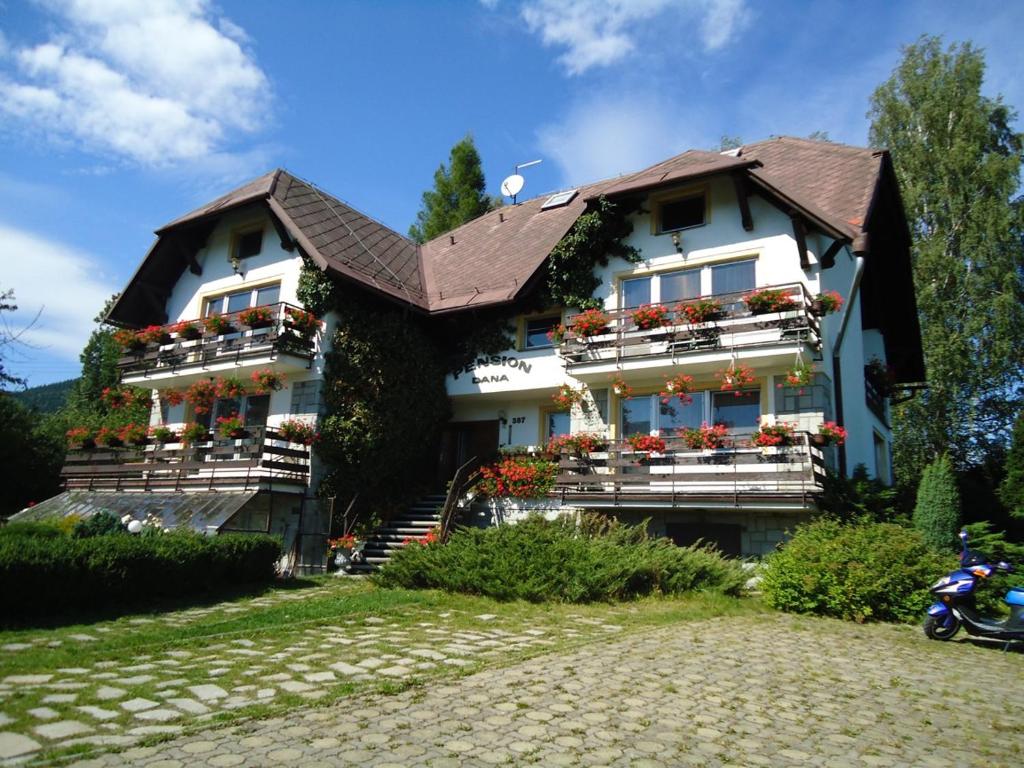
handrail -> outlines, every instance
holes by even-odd
[[[450,535],[452,525],[459,500],[466,491],[476,482],[479,472],[480,461],[478,457],[474,456],[457,469],[450,482],[441,515],[439,539],[441,543],[445,543]]]

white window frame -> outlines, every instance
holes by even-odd
[[[624,275],[620,276],[618,282],[618,292],[620,309],[629,309],[633,307],[624,306],[625,294],[625,284],[630,281],[647,279],[651,281],[650,303],[655,304],[663,303],[661,299],[661,276],[680,272],[695,271],[700,271],[700,289],[699,296],[712,296],[713,268],[750,261],[754,263],[754,284],[751,289],[756,288],[758,284],[758,263],[759,257],[755,255],[746,256],[680,268],[676,266],[644,274]]]

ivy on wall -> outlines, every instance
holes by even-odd
[[[604,303],[592,295],[602,282],[594,273],[594,266],[607,266],[610,257],[620,257],[631,263],[642,261],[638,250],[623,241],[634,230],[628,215],[636,210],[636,205],[616,204],[601,196],[593,206],[578,218],[571,229],[559,242],[548,257],[547,292],[551,304],[582,309],[601,308]]]

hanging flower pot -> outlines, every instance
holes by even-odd
[[[840,294],[835,291],[829,291],[818,294],[811,302],[811,309],[812,313],[818,316],[822,316],[833,313],[838,312],[843,305],[844,301]]]
[[[662,400],[662,403],[667,405],[673,397],[677,398],[683,406],[692,403],[692,398],[689,393],[692,389],[693,377],[689,375],[681,374],[677,374],[676,376],[666,380],[663,388],[659,394]]]
[[[552,401],[559,410],[569,410],[576,404],[582,403],[584,396],[583,390],[577,390],[573,388],[568,384],[563,384],[557,393],[552,396]]]
[[[814,370],[812,367],[805,365],[802,359],[798,359],[794,367],[788,370],[784,377],[783,383],[778,384],[776,388],[782,388],[783,386],[794,387],[803,387],[808,386],[813,382]],[[804,394],[801,388],[799,394]]]
[[[617,376],[612,379],[611,388],[616,396],[623,399],[631,399],[634,392],[634,388],[625,382],[621,376]]]
[[[255,371],[251,374],[250,378],[254,386],[254,392],[259,395],[263,395],[267,394],[271,391],[278,391],[283,388],[285,381],[285,375],[269,369],[263,369],[265,370]]]
[[[185,398],[193,407],[195,413],[201,415],[210,412],[214,400],[217,396],[217,389],[214,383],[206,378],[195,382],[189,387],[185,394]]]
[[[158,392],[159,399],[169,406],[176,406],[181,404],[185,398],[185,394],[179,390],[171,389],[165,389]]]
[[[294,330],[304,338],[310,338],[320,327],[320,320],[312,313],[304,310],[288,307],[285,311],[285,327]]]
[[[245,384],[238,378],[231,375],[226,377],[219,377],[214,384],[215,393],[218,398],[231,399],[241,398],[247,394],[247,390]]]
[[[832,445],[840,446],[844,444],[848,435],[847,430],[833,421],[829,421],[823,423],[819,428],[818,433],[811,436],[814,443],[821,446]]]
[[[729,368],[716,372],[715,376],[720,382],[720,391],[733,391],[736,397],[742,397],[741,389],[755,383],[755,378],[753,369],[745,365],[736,365],[734,361]]]

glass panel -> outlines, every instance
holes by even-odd
[[[236,398],[221,398],[216,401],[214,409],[214,414],[215,418],[222,418],[237,415],[241,412],[241,401]]]
[[[642,305],[651,303],[651,277],[632,279],[622,281],[622,307],[625,308],[637,307]]]
[[[699,195],[678,200],[674,200],[663,203],[660,207],[659,231],[666,232],[700,225],[704,224],[705,204],[705,199],[703,195]]]
[[[675,302],[687,299],[698,298],[701,294],[701,270],[696,269],[661,274],[660,279],[660,303],[667,303]]]
[[[601,389],[599,390],[591,390],[592,395],[595,405],[595,409],[600,420],[607,425],[608,421],[609,389]]]
[[[280,285],[274,285],[261,288],[256,291],[256,306],[262,306],[275,304],[279,303]]]
[[[652,399],[658,396],[644,396],[621,401],[621,415],[622,437],[627,438],[635,434],[649,434],[652,428],[651,417]]]
[[[247,291],[230,294],[227,297],[227,303],[226,312],[230,313],[240,311],[249,307],[252,299],[252,290],[245,290]]]
[[[269,409],[270,395],[262,395],[260,396],[251,396],[247,397],[244,422],[246,427],[253,426],[266,426]]]
[[[704,393],[699,392],[691,394],[692,402],[685,405],[680,402],[678,398],[670,398],[667,404],[659,400],[658,426],[661,436],[670,435],[676,430],[686,427],[699,427],[703,421],[704,405]]]
[[[552,328],[560,322],[559,316],[539,319],[527,320],[525,330],[525,348],[532,348],[551,347],[553,342],[546,335]]]
[[[291,389],[292,393],[289,413],[294,414],[318,414],[320,405],[320,381],[293,382]]]
[[[571,429],[570,414],[567,412],[548,412],[546,418],[546,434],[547,440],[558,435],[569,434]]]
[[[752,431],[757,428],[760,415],[760,390],[745,390],[737,392],[713,392],[712,407],[712,422],[724,424],[731,429],[737,429],[743,431]]]
[[[212,315],[221,313],[223,311],[224,301],[224,296],[205,300],[205,307],[203,315],[204,317],[208,317]]]
[[[755,260],[749,260],[712,267],[712,294],[739,292],[752,290],[755,286]]]

